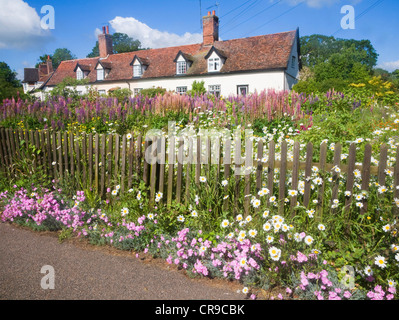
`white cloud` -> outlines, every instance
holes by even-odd
[[[380,63],[382,64],[377,65],[377,68],[381,68],[386,70],[390,72],[395,71],[393,70],[399,69],[399,60],[395,61],[387,62]]]
[[[40,23],[40,19],[41,19],[35,9],[31,7],[25,2],[21,0],[0,0],[0,49],[10,49],[14,48],[19,49],[23,49],[41,46],[46,40],[49,40],[50,32],[51,31],[42,29]]]
[[[124,33],[141,42],[142,47],[158,48],[182,45],[188,44],[201,43],[202,41],[202,34],[198,33],[189,33],[187,32],[182,35],[161,31],[154,29],[132,17],[122,17],[116,16],[110,23],[113,29],[117,32]],[[96,35],[99,30],[96,30]]]

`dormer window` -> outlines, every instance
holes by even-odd
[[[82,70],[79,68],[78,68],[76,72],[76,79],[78,80],[82,80],[84,78],[84,74]]]
[[[95,67],[97,74],[97,81],[103,81],[108,75],[112,67],[112,63],[108,61],[99,60]]]
[[[147,58],[138,57],[136,54],[130,64],[132,66],[133,70],[133,78],[139,78],[143,76],[144,72],[147,68],[149,66],[149,62]]]
[[[99,81],[104,80],[104,69],[97,69],[97,80]]]
[[[182,75],[187,74],[187,72],[193,62],[193,59],[191,55],[184,53],[181,51],[179,51],[174,60],[174,61],[176,64],[176,74],[178,75]]]
[[[206,54],[205,59],[207,59],[208,71],[209,72],[220,72],[227,58],[225,56],[222,52],[214,47],[212,47],[209,51],[207,55]]]
[[[88,65],[77,64],[74,70],[74,71],[76,74],[76,78],[77,80],[81,80],[87,77],[90,72],[92,66]]]
[[[176,73],[179,74],[186,74],[187,70],[187,65],[186,61],[178,61],[177,64],[177,69]]]
[[[143,73],[141,64],[137,64],[139,65],[133,65],[133,77],[141,77]]]
[[[220,71],[220,58],[216,57],[214,58],[209,58],[208,61],[208,72],[216,71]]]

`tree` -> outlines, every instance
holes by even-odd
[[[69,49],[65,48],[57,48],[54,52],[53,54],[45,54],[39,57],[38,62],[35,67],[38,68],[39,64],[44,63],[47,61],[48,55],[52,61],[53,69],[54,70],[56,70],[60,63],[63,61],[75,59],[77,58]]]
[[[16,97],[23,94],[23,89],[20,80],[17,79],[17,73],[10,68],[6,62],[0,62],[0,103],[7,98]]]
[[[187,92],[187,94],[189,94],[193,96],[195,95],[199,95],[204,94],[207,92],[205,86],[205,82],[203,81],[197,81],[195,80],[192,84],[192,89]]]
[[[114,33],[113,35],[112,33],[113,53],[133,52],[132,51],[144,50],[146,48],[141,48],[141,43],[139,40],[135,40],[124,33]],[[93,47],[92,52],[87,55],[88,58],[94,57],[98,57],[99,55],[99,46],[98,41],[96,41],[96,45]]]
[[[354,47],[352,59],[366,66],[370,70],[376,65],[378,56],[376,51],[369,40],[337,39],[331,36],[326,36],[318,34],[313,34],[315,35],[305,36],[300,38],[301,50],[301,59],[304,66],[314,67],[318,64],[326,61],[334,54],[339,54]]]

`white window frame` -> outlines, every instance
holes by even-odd
[[[178,86],[180,87],[176,87],[176,93],[177,93],[181,95],[186,93],[187,91],[187,86]]]
[[[97,69],[97,80],[100,81],[104,80],[105,76],[105,70],[103,69]]]
[[[176,68],[177,68],[176,70],[177,74],[186,74],[187,72],[187,62],[185,61],[177,61]]]
[[[221,59],[218,57],[214,57],[216,58],[209,58],[208,61],[208,72],[215,72],[220,71],[221,67]]]
[[[141,64],[136,64],[138,65],[133,65],[133,77],[137,78],[142,76],[143,74],[143,69]]]
[[[215,95],[215,96],[219,97],[221,93],[221,85],[217,84],[219,85],[209,85],[208,88],[208,93],[211,94]]]
[[[138,95],[143,88],[134,88],[134,96]]]
[[[76,78],[77,80],[81,80],[84,79],[84,73],[79,67],[76,71]]]
[[[247,95],[249,90],[249,85],[237,85],[237,95],[242,95],[241,90],[243,88],[245,88],[245,95]]]
[[[98,90],[98,93],[99,95],[106,94],[106,90]]]

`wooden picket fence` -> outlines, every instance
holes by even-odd
[[[304,171],[305,177],[311,176],[313,166],[318,167],[321,172],[329,171],[337,165],[346,176],[346,190],[352,193],[355,181],[354,170],[359,168],[362,178],[362,190],[369,190],[370,176],[375,176],[380,185],[385,185],[386,179],[385,168],[394,172],[394,186],[399,186],[399,146],[397,150],[395,167],[387,168],[387,145],[381,145],[379,166],[371,165],[372,150],[370,144],[366,145],[362,165],[356,165],[356,144],[351,144],[346,165],[341,162],[341,143],[335,144],[333,163],[327,163],[327,144],[321,144],[319,163],[313,163],[313,145],[309,142],[306,147],[306,161],[300,161],[300,142],[294,142],[293,161],[288,161],[287,156],[288,149],[286,141],[281,142],[280,159],[276,160],[275,154],[276,144],[272,141],[265,145],[261,140],[257,144],[257,150],[253,150],[253,143],[245,144],[245,166],[251,166],[255,169],[242,175],[235,174],[242,165],[241,148],[235,148],[231,157],[232,144],[230,140],[221,141],[198,137],[187,139],[172,138],[168,140],[164,137],[149,137],[112,134],[82,134],[78,136],[65,132],[51,132],[47,130],[35,131],[5,128],[0,128],[0,171],[12,178],[14,163],[23,159],[26,154],[22,150],[32,150],[33,166],[42,166],[49,177],[60,179],[67,173],[80,179],[84,187],[93,189],[101,196],[105,196],[108,188],[113,188],[118,183],[121,194],[130,189],[134,181],[143,181],[150,189],[150,203],[154,204],[155,194],[159,192],[163,194],[162,202],[167,205],[189,201],[191,183],[199,184],[201,175],[211,179],[235,179],[236,192],[234,200],[224,199],[224,208],[238,208],[237,199],[242,198],[246,215],[250,209],[250,194],[255,195],[264,185],[270,190],[274,189],[275,169],[279,168],[278,189],[276,195],[280,204],[286,199],[287,177],[291,179],[290,189],[297,190],[300,171]],[[311,181],[306,180],[303,197],[303,205],[308,207],[311,195]],[[332,191],[332,200],[337,197],[339,185],[338,174],[333,172]],[[324,190],[326,182],[324,180],[318,191],[319,204],[323,203]],[[297,195],[290,198],[290,207],[296,206]],[[268,151],[267,161],[260,161],[267,147]],[[348,209],[352,202],[352,197],[347,197],[345,205]],[[147,161],[145,155],[147,151],[156,161]],[[394,187],[394,197],[399,199],[399,190]],[[366,199],[361,212],[367,211]],[[240,184],[245,192],[239,194]],[[279,210],[283,212],[284,206],[280,205]]]

